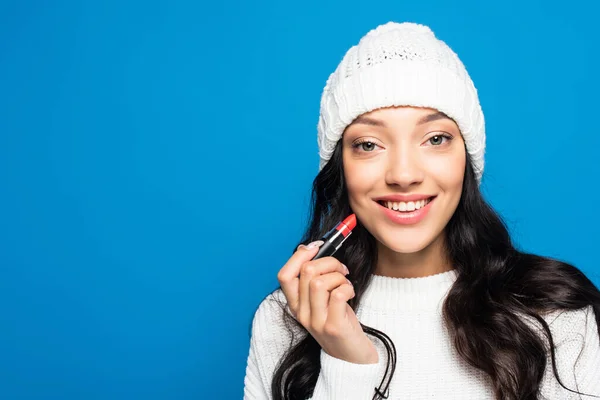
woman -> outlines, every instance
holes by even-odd
[[[565,263],[516,250],[500,217],[486,204],[479,190],[485,143],[484,119],[474,85],[457,55],[424,25],[389,23],[372,30],[349,50],[324,87],[318,131],[321,169],[313,184],[312,220],[301,245],[277,274],[281,287],[262,302],[254,318],[244,391],[246,399],[478,399],[555,399],[600,398],[600,292],[580,270]],[[322,235],[352,212],[359,221],[354,232],[334,256],[314,260]]]

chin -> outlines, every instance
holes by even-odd
[[[408,233],[407,235],[399,235],[397,234],[392,237],[385,235],[376,239],[380,242],[380,243],[392,251],[398,253],[407,254],[420,252],[426,248],[434,242],[435,237],[428,235],[420,235],[412,233],[413,234]]]
[[[417,253],[425,249],[431,242],[429,241],[414,241],[399,243],[396,239],[393,243],[385,242],[380,242],[390,250],[396,253],[406,254]]]

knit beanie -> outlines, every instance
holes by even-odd
[[[336,69],[329,77],[322,94],[318,127],[318,141],[321,170],[331,157],[337,142],[342,136],[344,129],[359,115],[376,109],[393,106],[409,106],[433,108],[444,113],[456,122],[462,134],[478,182],[481,182],[484,164],[485,136],[484,117],[480,106],[476,89],[463,64],[455,53],[426,26],[413,23],[388,22],[370,31],[354,46],[349,49]]]

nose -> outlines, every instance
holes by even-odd
[[[388,185],[401,187],[403,189],[408,189],[412,186],[420,183],[424,180],[425,173],[420,160],[416,151],[408,146],[402,146],[405,148],[398,149],[394,152],[390,153],[388,160],[386,175],[386,181]]]

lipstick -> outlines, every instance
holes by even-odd
[[[355,214],[351,214],[323,236],[321,240],[325,243],[320,248],[313,260],[332,255],[340,248],[342,244],[351,234],[356,225],[356,218]]]

